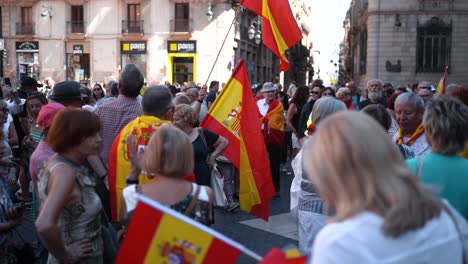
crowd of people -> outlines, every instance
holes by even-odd
[[[126,229],[136,205],[138,194],[146,196],[206,225],[214,224],[214,203],[216,194],[211,187],[214,183],[213,169],[216,164],[224,180],[222,190],[226,201],[219,206],[234,214],[239,206],[239,171],[222,154],[230,142],[224,137],[199,126],[216,99],[223,85],[214,80],[207,86],[190,82],[183,85],[162,84],[146,86],[143,75],[136,65],[128,64],[123,68],[117,81],[90,86],[73,81],[53,82],[52,78],[41,84],[29,77],[23,78],[17,90],[7,84],[2,85],[0,105],[0,208],[0,263],[111,263],[115,253],[115,245],[125,237]],[[276,198],[280,197],[281,173],[291,161],[294,175],[292,186],[298,189],[290,203],[297,216],[299,248],[315,263],[413,263],[421,260],[425,263],[461,263],[468,252],[468,224],[468,200],[464,194],[468,187],[468,181],[464,179],[468,174],[468,87],[449,84],[446,95],[436,95],[430,83],[426,82],[396,88],[379,80],[370,80],[362,90],[350,81],[340,88],[324,85],[321,80],[315,80],[309,85],[282,87],[278,83],[267,82],[251,86],[259,112],[248,113],[258,116],[266,146]]]

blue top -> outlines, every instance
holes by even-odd
[[[468,160],[456,155],[449,156],[433,153],[422,156],[423,166],[421,174],[421,181],[427,185],[438,195],[448,200],[453,207],[457,209],[467,220],[468,218],[468,197],[466,194],[468,190]],[[407,163],[412,172],[417,176],[419,165],[419,158],[413,158],[415,159],[408,160]]]

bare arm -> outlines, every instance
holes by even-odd
[[[67,246],[63,243],[60,230],[58,224],[58,220],[61,213],[65,206],[74,200],[79,199],[79,188],[76,182],[75,170],[64,164],[62,164],[57,166],[50,176],[48,187],[48,195],[42,207],[35,224],[40,238],[46,248],[62,263],[67,263],[75,256],[78,258],[86,256],[76,249],[68,251]],[[87,242],[85,241],[81,241],[80,243]]]
[[[9,145],[13,146],[14,145],[18,145],[19,143],[19,141],[14,124],[15,123],[11,122],[9,128],[9,136],[8,141]]]
[[[208,164],[214,164],[216,157],[223,152],[228,145],[229,143],[229,141],[225,138],[221,136],[219,136],[218,139],[213,146],[214,146],[215,149],[214,150],[208,159]]]
[[[291,103],[289,107],[287,116],[286,120],[286,124],[289,129],[295,134],[297,134],[297,132],[292,123],[292,120],[295,114],[296,114],[297,108],[295,104],[293,103]]]
[[[87,160],[89,163],[94,172],[95,172],[96,176],[100,178],[105,182],[106,186],[108,186],[107,173],[107,169],[98,155],[97,154],[95,155],[91,155],[87,157]]]

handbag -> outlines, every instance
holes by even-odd
[[[224,184],[224,180],[223,177],[219,171],[218,166],[216,163],[212,166],[211,175],[211,187],[214,193],[214,206],[222,207],[226,207],[227,203],[227,199],[223,189]]]
[[[442,203],[443,209],[448,215],[451,219],[454,225],[462,248],[462,256],[463,264],[468,264],[468,257],[465,251],[464,247],[463,236],[461,232],[459,224],[451,209],[443,202]],[[420,180],[422,173],[422,171],[424,163],[423,159],[420,157],[418,157],[419,162],[418,167],[417,176]]]
[[[101,211],[102,220],[101,231],[101,235],[103,243],[103,263],[108,264],[106,263],[112,264],[117,256],[119,245],[117,238],[117,233],[115,229],[104,211]]]

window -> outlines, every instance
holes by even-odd
[[[17,24],[17,34],[21,34],[28,35],[33,34],[33,28],[34,28],[32,20],[32,7],[21,7],[21,22]]]
[[[84,26],[83,6],[81,5],[77,5],[79,6],[71,6],[71,21],[70,25],[71,29],[71,33],[84,33]]]
[[[447,65],[448,67],[450,62],[451,40],[451,24],[447,25],[442,20],[437,17],[433,17],[422,26],[418,26],[417,41],[417,72],[442,72]]]
[[[141,5],[139,4],[128,4],[127,7],[127,20],[123,22],[123,33],[143,33],[143,22],[141,19]]]
[[[189,4],[187,3],[175,3],[175,32],[188,32],[189,30]]]
[[[127,8],[128,14],[127,12],[128,16],[127,17],[129,21],[139,21],[141,17],[141,8],[140,4],[128,4]]]
[[[366,28],[361,32],[360,37],[359,56],[359,71],[361,75],[365,74],[366,73],[367,55],[367,28]]]

